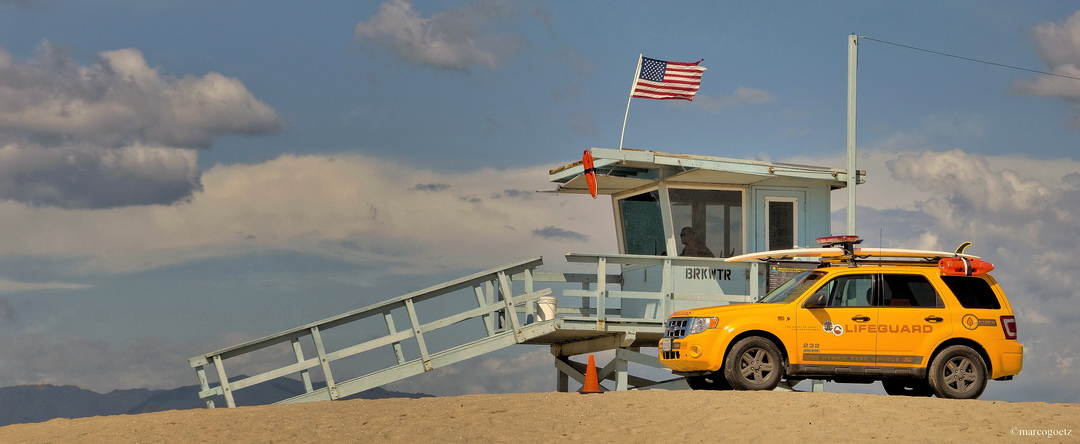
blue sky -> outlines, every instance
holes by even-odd
[[[0,385],[40,383],[73,384],[100,391],[134,387],[168,388],[196,382],[185,358],[352,309],[481,269],[541,254],[557,270],[566,251],[615,252],[609,205],[570,197],[519,192],[548,189],[546,170],[573,161],[585,147],[616,147],[637,55],[684,62],[704,59],[703,87],[694,102],[633,101],[624,145],[631,148],[844,167],[847,38],[849,34],[1080,78],[1080,14],[1074,1],[859,2],[673,2],[659,15],[653,2],[386,1],[382,2],[163,2],[0,1],[0,224],[6,231],[0,252]],[[859,192],[859,232],[881,235],[886,246],[947,249],[965,240],[999,267],[996,273],[1015,303],[1029,359],[1018,381],[991,384],[986,398],[1080,402],[1080,368],[1077,236],[1080,217],[1080,81],[991,66],[862,39],[860,46],[859,109],[860,168],[870,172]],[[554,389],[548,351],[524,348],[397,384],[395,388],[441,394]],[[545,236],[551,226],[576,236]],[[843,196],[832,199],[842,221]]]

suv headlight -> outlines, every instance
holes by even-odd
[[[699,317],[691,319],[688,334],[695,334],[703,332],[708,329],[715,328],[718,324],[718,318],[714,317]]]

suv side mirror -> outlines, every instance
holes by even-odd
[[[826,294],[822,292],[817,292],[810,296],[806,301],[802,307],[810,309],[815,308],[824,308],[827,304]]]

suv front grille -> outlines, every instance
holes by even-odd
[[[684,338],[687,334],[691,318],[669,318],[666,324],[665,329],[664,337],[673,338]]]

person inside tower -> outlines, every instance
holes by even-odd
[[[681,254],[682,256],[705,257],[716,257],[713,253],[699,238],[694,228],[687,226],[682,229],[680,234],[681,242],[685,245]]]

